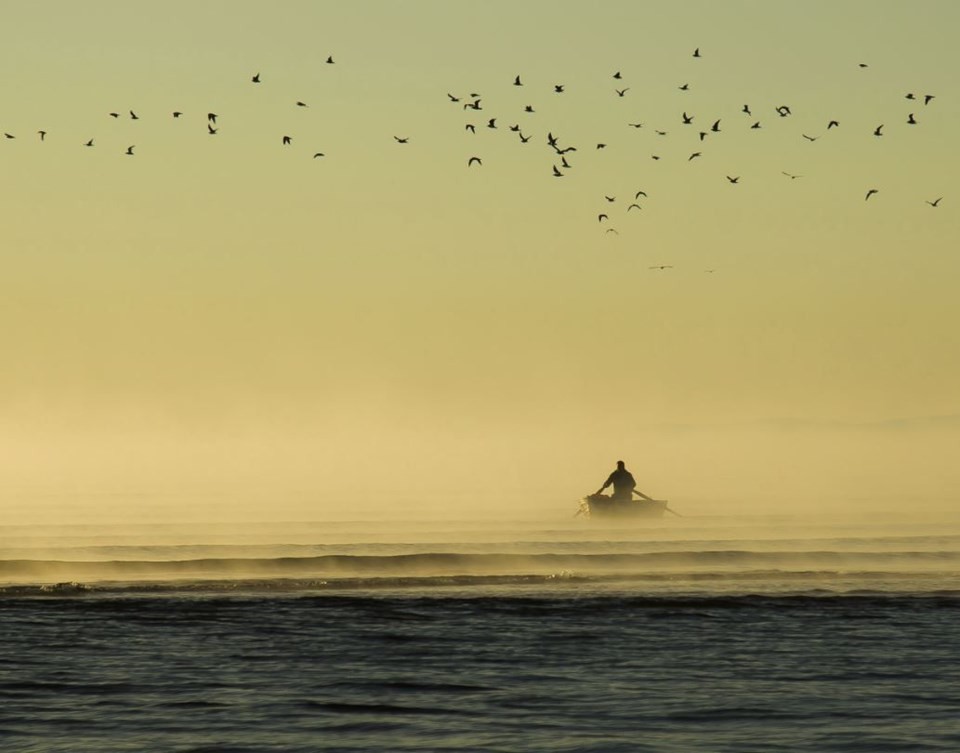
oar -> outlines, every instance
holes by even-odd
[[[654,502],[658,501],[639,491],[634,488],[633,492],[642,498],[647,501]],[[678,517],[685,517],[675,511],[665,504],[664,509],[669,512]]]

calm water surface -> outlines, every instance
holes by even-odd
[[[665,522],[626,530],[588,524],[491,528],[449,523],[383,534],[358,524],[318,524],[223,531],[174,530],[3,529],[0,570],[0,745],[4,751],[821,751],[960,751],[959,527],[949,520],[930,525],[860,526],[742,519]]]

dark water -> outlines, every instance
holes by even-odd
[[[201,532],[126,530],[112,542],[101,530],[5,531],[0,594],[0,745],[3,751],[896,751],[960,751],[960,598],[957,531],[950,527],[825,528],[688,521],[623,531],[588,528],[473,531],[455,540],[456,526],[385,535],[328,526],[267,531]],[[45,565],[58,577],[86,573],[89,583],[60,585],[34,577]]]

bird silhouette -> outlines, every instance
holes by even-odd
[[[917,121],[916,121],[913,113],[909,113],[908,118],[906,122],[912,125],[917,124]]]
[[[701,152],[693,152],[688,159],[688,161],[690,161],[703,155],[702,154]]]
[[[252,77],[251,81],[254,83],[260,83],[260,73],[258,72]]]
[[[619,236],[619,232],[614,228],[607,228],[605,231],[606,234],[613,233]]]
[[[46,133],[48,133],[44,130],[38,130],[37,132],[40,137],[40,141],[44,141]]]
[[[622,72],[618,71],[614,73],[612,77],[615,79],[619,79],[618,80],[622,78],[621,73]]]
[[[604,195],[604,197],[608,202],[612,203],[616,201],[616,197],[612,196]]]
[[[674,265],[653,265],[648,267],[648,269],[653,270],[661,270],[672,269]]]
[[[759,121],[756,122],[749,127],[752,129],[760,129],[761,125]]]
[[[914,93],[910,92],[912,93],[907,93],[905,96],[906,99],[913,100],[916,98]]]
[[[603,213],[602,213],[598,215],[598,221],[601,222],[605,220],[609,219],[607,214]]]
[[[816,141],[819,137],[815,137],[807,135],[802,133],[802,137],[807,140],[812,142]]]
[[[561,85],[557,84],[559,85],[554,85],[554,92],[557,93],[562,93],[566,90],[564,85]]]
[[[305,102],[301,101],[296,101],[296,106],[301,107],[308,107],[308,106]]]
[[[939,204],[943,197],[939,197],[933,201],[926,201],[925,203],[929,204],[932,207],[936,208]]]
[[[5,132],[4,134],[5,138],[10,139],[15,139],[16,137],[8,132]]]
[[[679,90],[684,91],[688,91],[689,89],[689,85],[688,83],[684,83],[678,87]]]
[[[700,49],[699,47],[694,50],[694,51],[692,56],[696,58],[701,58]]]
[[[208,122],[215,124],[216,124],[217,120],[217,114],[211,112],[207,114]]]
[[[119,113],[115,112],[110,112],[109,115],[114,118],[119,118]]]
[[[781,171],[783,175],[787,176],[788,177],[792,180],[794,180],[803,177],[802,175],[793,174],[783,171]]]
[[[775,108],[775,111],[782,117],[786,117],[792,113],[789,107],[784,105],[782,105]]]
[[[720,132],[720,119],[719,119],[715,121],[711,127],[711,131],[716,132]]]
[[[865,201],[869,199],[874,194],[878,193],[878,189],[869,189],[866,194],[865,197]]]
[[[516,86],[521,86],[524,84],[522,84],[520,75],[517,75],[514,80],[513,85]]]
[[[628,126],[638,129],[643,127],[643,123],[628,123]]]
[[[929,94],[924,96],[924,105],[928,105],[935,97],[935,95],[929,95]]]
[[[208,134],[211,135],[215,135],[218,131],[218,129],[213,127],[209,122],[207,126],[208,130]]]
[[[749,105],[745,104],[744,104],[741,111],[746,114],[747,114],[752,117],[752,113],[749,107]]]
[[[94,145],[94,139],[91,139],[84,143],[84,146],[89,147],[93,147]]]
[[[289,136],[285,135],[282,138],[282,144],[285,145],[290,145],[293,139]]]
[[[395,141],[400,144],[407,144],[409,140],[409,137],[398,137],[394,136]]]
[[[465,125],[465,130],[467,130],[474,134],[476,133],[475,126],[472,124],[469,124],[469,123]]]
[[[638,190],[635,195],[635,199],[639,199],[640,195],[641,196],[647,197],[647,193],[642,190]]]
[[[314,152],[313,159],[325,157],[325,153],[319,152],[315,153]]]
[[[529,136],[524,136],[521,131],[518,133],[521,143],[526,143],[533,137]]]
[[[686,112],[682,112],[682,123],[685,124],[691,124],[693,121],[693,116],[688,116]]]
[[[881,131],[884,126],[883,127],[883,124],[877,126],[873,133],[874,137],[881,137],[882,135]]]
[[[133,156],[134,155],[134,151],[135,145],[132,145],[127,148],[125,154],[129,156]]]
[[[467,109],[480,110],[482,109],[481,104],[481,99],[477,99],[472,102],[463,104],[463,109]]]
[[[492,129],[496,129],[496,118],[490,118],[487,124],[487,127]]]
[[[177,119],[181,117],[183,113],[180,111],[174,111],[172,114],[173,118]]]
[[[332,56],[328,56],[325,62],[328,64],[334,64],[334,60]]]
[[[731,184],[735,184],[739,183],[740,176],[732,177],[728,175],[726,178]]]
[[[564,169],[569,169],[572,167],[568,162],[565,157],[566,156],[561,156],[561,164]]]
[[[134,120],[138,120],[139,118],[134,111],[130,110],[129,113],[131,119]]]
[[[605,143],[597,143],[596,148],[598,150],[606,148],[607,144]]]
[[[469,158],[468,163],[467,162],[468,167],[474,164],[481,165],[482,165],[482,160],[478,157],[474,156]]]
[[[619,97],[624,97],[627,91],[629,91],[629,87],[628,87],[621,90],[622,89],[615,89],[616,92]]]
[[[557,165],[553,165],[553,176],[556,177],[563,177],[563,173],[555,166]]]
[[[836,120],[830,120],[827,125],[827,130],[828,130],[833,127],[838,127],[840,123]]]
[[[519,132],[520,130],[520,125],[518,124],[514,124],[509,126],[509,130],[513,132]]]
[[[526,105],[524,109],[524,112],[529,113],[534,113],[535,111],[532,105]]]
[[[705,139],[708,134],[707,132],[700,131],[698,135],[699,135],[699,139],[701,142]]]
[[[642,207],[638,204],[634,203],[632,203],[627,207],[627,211],[631,211],[630,210],[635,208],[642,211]]]
[[[461,100],[460,98],[453,95],[449,93],[447,93],[447,95],[450,101],[454,103],[460,102]]]

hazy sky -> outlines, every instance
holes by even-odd
[[[230,2],[5,2],[0,38],[3,96],[0,149],[2,211],[0,297],[0,492],[20,508],[43,509],[44,494],[234,495],[241,490],[280,507],[295,496],[321,515],[379,501],[468,511],[497,502],[562,506],[596,488],[620,457],[636,471],[641,489],[707,509],[737,499],[889,497],[908,492],[931,500],[960,494],[954,458],[960,437],[960,251],[957,2],[283,2]],[[199,502],[201,513],[229,515],[229,503]],[[550,132],[567,148],[568,170],[546,140]],[[463,108],[479,92],[482,110]]]

